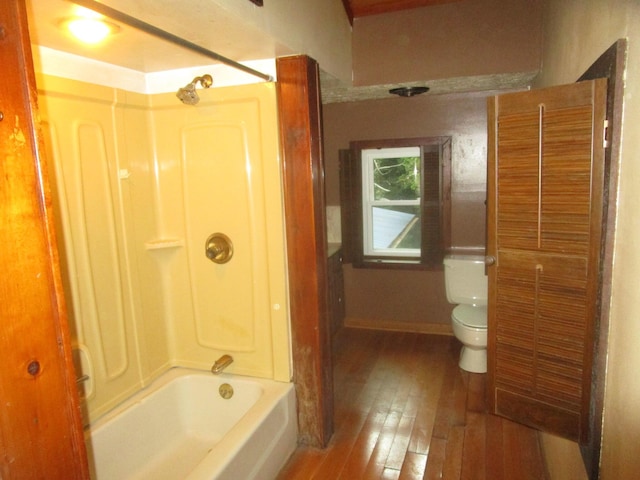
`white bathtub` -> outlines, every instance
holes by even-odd
[[[143,390],[90,426],[87,431],[87,444],[93,479],[101,480],[151,479],[156,480],[273,479],[295,448],[297,433],[294,389],[291,384],[249,377],[241,377],[180,368],[174,368]],[[219,386],[225,383],[231,385],[235,393],[228,401],[220,397]]]

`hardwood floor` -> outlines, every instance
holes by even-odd
[[[398,479],[403,480],[441,479],[452,480],[547,480],[536,431],[485,412],[485,376],[461,371],[456,364],[460,345],[453,337],[354,329],[343,329],[334,340],[335,432],[326,450],[300,446],[279,474],[278,480]]]

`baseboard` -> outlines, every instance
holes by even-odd
[[[440,335],[453,336],[452,328],[450,324],[430,323],[398,322],[394,321],[350,318],[345,318],[344,323],[345,327],[353,328],[395,331],[418,333]]]
[[[543,432],[538,432],[538,437],[549,480],[588,480],[588,478],[578,444],[574,442]]]

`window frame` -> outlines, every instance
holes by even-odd
[[[357,268],[416,269],[423,270],[440,270],[445,252],[450,249],[451,171],[451,137],[447,136],[413,138],[352,141],[348,152],[342,152],[340,163],[343,250],[346,263],[350,263]],[[390,255],[366,254],[364,244],[365,236],[364,229],[362,155],[363,150],[400,148],[419,147],[421,163],[421,196],[420,200],[421,218],[421,245],[419,257],[398,254]],[[437,185],[427,183],[433,177],[426,174],[435,170],[439,173]],[[431,188],[432,199],[430,205],[426,194],[427,188]],[[433,157],[434,152],[438,152],[438,158]],[[437,196],[437,205],[432,204]],[[431,231],[427,225],[431,220]]]

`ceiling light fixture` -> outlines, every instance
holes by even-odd
[[[419,86],[415,86],[413,87],[402,87],[390,89],[389,93],[404,97],[410,97],[421,94],[426,93],[429,89],[429,87]]]
[[[84,43],[91,44],[96,44],[104,40],[109,36],[118,33],[121,28],[117,25],[100,18],[71,17],[63,19],[60,23],[60,26],[70,32],[76,38]]]

